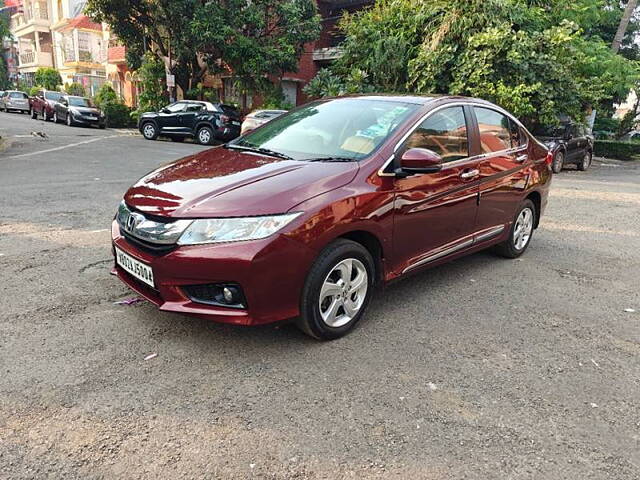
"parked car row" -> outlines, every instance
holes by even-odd
[[[104,113],[92,103],[91,99],[83,97],[68,95],[60,92],[42,89],[38,91],[36,95],[31,98],[24,92],[18,91],[10,91],[0,92],[0,106],[5,112],[16,111],[23,113],[29,113],[33,119],[41,118],[46,121],[52,120],[56,123],[63,122],[70,126],[82,125],[87,126],[96,126],[102,129],[106,127]]]

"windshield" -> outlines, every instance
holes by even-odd
[[[69,97],[69,105],[71,106],[84,107],[88,107],[93,108],[93,105],[90,99],[78,97]]]
[[[416,111],[421,105],[393,101],[358,98],[344,98],[335,100],[314,102],[270,121],[264,126],[230,143],[231,146],[266,149],[283,154],[298,160],[306,160],[326,158],[344,158],[354,160],[359,160],[373,153],[408,116]]]
[[[58,92],[48,91],[46,92],[45,93],[45,97],[47,100],[58,101],[62,95],[62,94]]]

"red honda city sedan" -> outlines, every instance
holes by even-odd
[[[548,150],[510,113],[486,101],[461,97],[382,96],[370,95],[316,101],[296,109],[231,142],[166,165],[145,176],[128,190],[111,225],[116,274],[124,283],[163,310],[194,315],[232,324],[255,325],[295,318],[301,330],[318,339],[335,339],[351,331],[363,316],[376,286],[491,246],[505,257],[514,258],[524,254],[545,208],[552,174]]]

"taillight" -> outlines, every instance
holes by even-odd
[[[554,156],[552,151],[550,150],[549,150],[545,159],[546,166],[547,165],[552,165]]]

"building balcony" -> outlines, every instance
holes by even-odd
[[[50,20],[46,2],[37,2],[34,7],[26,9],[24,13],[16,14],[12,16],[10,25],[12,33],[14,37],[19,37],[37,32],[48,32],[50,29]]]
[[[312,57],[314,61],[320,61],[318,62],[327,61],[332,61],[337,59],[341,57],[344,53],[342,48],[338,47],[329,47],[325,48],[318,48],[313,51]]]
[[[19,54],[19,68],[22,69],[36,67],[53,67],[53,60],[51,52],[41,52],[32,51]]]

